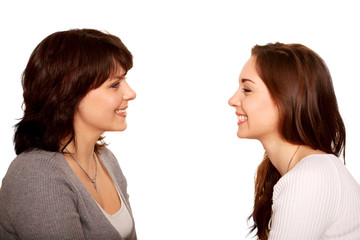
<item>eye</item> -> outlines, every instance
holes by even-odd
[[[119,82],[116,82],[112,84],[111,84],[110,88],[118,88],[121,82],[122,81],[117,81]]]
[[[251,91],[251,90],[247,88],[243,88],[243,92],[246,93],[250,93]]]

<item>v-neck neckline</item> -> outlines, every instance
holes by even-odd
[[[120,208],[117,212],[121,210],[121,208],[124,204],[126,208],[130,211],[120,187],[116,181],[115,182],[115,177],[109,166],[106,161],[103,161],[103,156],[104,154],[100,151],[97,155],[97,157],[102,164],[109,175],[117,191],[121,204]],[[102,209],[98,209],[101,211],[103,209],[90,193],[73,170],[63,154],[60,153],[68,169],[71,173],[70,173],[76,182],[88,195],[93,201],[95,205],[99,206]],[[104,210],[105,212],[111,216],[112,215],[108,213]]]

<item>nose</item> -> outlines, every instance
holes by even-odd
[[[240,90],[236,91],[234,95],[228,100],[228,104],[232,107],[236,107],[235,108],[240,106],[241,105],[241,101],[239,91]]]
[[[134,100],[136,97],[136,92],[131,88],[127,82],[125,82],[126,85],[124,90],[123,99],[127,101]]]

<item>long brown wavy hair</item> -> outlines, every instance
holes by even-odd
[[[50,151],[58,151],[63,140],[67,138],[74,140],[75,134],[73,123],[74,114],[80,101],[90,90],[98,87],[104,82],[115,72],[117,67],[121,66],[125,72],[132,68],[132,55],[119,38],[110,34],[91,29],[75,29],[67,31],[56,32],[43,39],[32,53],[22,76],[24,116],[15,127],[14,141],[16,154],[35,149],[40,149]],[[104,145],[102,141],[96,145],[95,150]]]
[[[346,135],[344,123],[340,115],[330,73],[326,65],[320,56],[310,49],[300,44],[288,44],[276,43],[262,46],[257,45],[253,47],[251,54],[256,57],[256,71],[267,87],[279,110],[280,119],[279,122],[279,130],[282,137],[290,143],[308,146],[314,149],[318,149],[330,154],[338,156],[343,152],[344,162],[345,164],[345,141]],[[266,153],[263,160],[258,168],[255,179],[255,195],[253,211],[249,218],[253,220],[253,224],[250,229],[252,233],[256,229],[256,235],[260,240],[264,240],[268,239],[269,230],[268,226],[272,212],[272,202],[273,188],[280,178],[280,174],[270,161]]]

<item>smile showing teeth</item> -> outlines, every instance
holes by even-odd
[[[244,115],[241,115],[237,117],[240,122],[244,122],[248,120],[248,117]]]
[[[114,113],[120,114],[121,113],[125,113],[126,111],[127,110],[122,110],[118,109],[114,111],[116,112]]]

